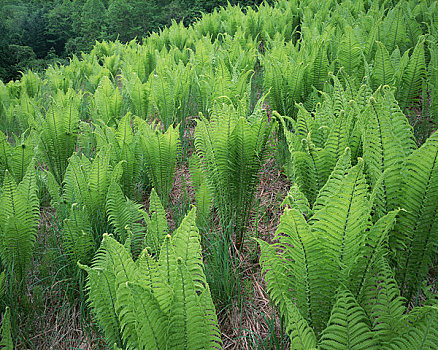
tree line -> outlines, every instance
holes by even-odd
[[[0,53],[0,79],[5,82],[19,78],[22,72],[30,68],[34,70],[41,70],[51,63],[59,61],[63,62],[67,57],[91,50],[96,40],[119,40],[123,42],[127,42],[135,38],[139,38],[170,24],[172,19],[183,22],[187,25],[197,19],[202,13],[213,11],[216,7],[225,6],[229,3],[233,5],[239,4],[243,7],[259,5],[262,0],[132,0],[0,0]]]

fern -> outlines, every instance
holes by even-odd
[[[378,184],[378,180],[383,176],[383,180],[379,185],[379,199],[377,202],[377,216],[379,217],[400,205],[399,199],[400,193],[400,184],[402,181],[402,160],[411,153],[415,146],[411,129],[405,117],[400,111],[390,92],[386,91],[384,96],[377,95],[377,100],[371,98],[368,106],[363,115],[365,119],[365,129],[362,135],[363,149],[363,154],[371,184],[374,188]]]
[[[2,321],[1,330],[1,334],[0,349],[5,350],[13,350],[14,348],[14,344],[12,339],[11,324],[11,312],[9,307],[6,307],[3,317]]]
[[[259,112],[248,118],[240,117],[234,107],[224,105],[221,110],[217,109],[210,122],[203,118],[198,121],[195,133],[195,145],[197,153],[201,159],[202,167],[209,187],[213,196],[215,205],[219,211],[222,228],[232,224],[236,232],[236,246],[240,249],[243,243],[245,230],[249,220],[250,211],[254,200],[255,189],[260,169],[267,152],[267,142],[273,125],[267,121],[267,117]]]
[[[107,125],[117,124],[118,120],[119,120],[122,106],[122,97],[120,92],[118,88],[113,86],[113,85],[108,77],[105,77],[100,80],[99,86],[96,90],[93,97],[94,106],[95,110],[93,114],[93,119],[95,122],[100,121]]]
[[[133,129],[131,125],[132,117],[128,112],[119,122],[116,130],[106,126],[96,128],[94,132],[96,136],[98,149],[110,147],[110,151],[111,165],[115,166],[116,164],[121,163],[123,171],[120,181],[124,194],[132,199],[134,199],[136,186],[139,181],[143,168],[143,159],[141,149],[140,141]]]
[[[21,288],[31,262],[34,244],[35,244],[39,217],[39,202],[37,194],[37,189],[34,163],[32,162],[29,166],[23,179],[18,185],[8,171],[5,172],[3,187],[0,199],[0,255],[2,263]]]
[[[64,179],[63,193],[62,196],[64,203],[70,206],[76,203],[87,211],[88,219],[90,222],[95,241],[98,245],[103,233],[106,232],[108,226],[105,207],[107,199],[108,190],[112,182],[119,182],[123,172],[122,164],[120,162],[113,168],[110,163],[110,147],[103,147],[97,154],[95,158],[91,161],[83,155],[81,158],[75,154],[70,158],[69,163]]]
[[[406,161],[406,178],[402,187],[400,202],[406,210],[401,213],[398,223],[391,237],[391,248],[395,250],[395,263],[399,269],[396,277],[402,289],[404,295],[409,301],[417,289],[419,284],[426,275],[430,264],[432,263],[436,247],[438,243],[436,234],[438,221],[436,215],[438,200],[438,137],[436,133],[428,139],[424,145],[409,156]]]
[[[0,166],[1,176],[3,176],[6,169],[11,173],[16,181],[20,182],[25,175],[26,171],[34,156],[34,151],[32,143],[31,135],[27,136],[23,133],[16,141],[15,147],[8,142],[6,135],[0,132]]]
[[[413,310],[406,319],[405,326],[400,336],[392,340],[391,344],[388,344],[385,349],[433,349],[436,345],[438,340],[437,327],[438,311],[436,307],[425,307],[419,308]]]
[[[189,159],[189,169],[192,183],[195,188],[195,196],[196,206],[198,210],[197,219],[197,223],[199,227],[203,227],[207,224],[212,205],[212,195],[208,187],[205,176],[202,171],[201,166],[201,161],[198,155],[195,152]]]
[[[149,215],[143,212],[143,216],[146,222],[147,226],[147,232],[146,236],[145,241],[146,246],[151,248],[152,254],[157,255],[161,248],[164,240],[169,231],[166,217],[166,213],[162,204],[155,190],[156,189],[152,189],[150,197],[149,211]]]
[[[307,323],[302,317],[299,312],[297,307],[292,303],[288,301],[287,305],[287,317],[288,315],[287,331],[291,340],[291,350],[304,350],[309,349],[316,348],[317,341],[314,333]]]
[[[406,311],[405,300],[400,295],[400,291],[389,266],[385,259],[380,258],[374,267],[377,271],[373,274],[369,275],[363,303],[366,310],[369,314],[375,336],[375,340],[381,344],[390,344],[394,338],[402,334],[403,330],[403,319]]]
[[[401,78],[400,87],[397,94],[397,99],[399,100],[401,108],[404,110],[413,104],[417,102],[420,95],[423,83],[426,78],[426,67],[424,45],[424,37],[418,41],[418,42],[413,51],[408,64],[405,69]]]
[[[394,80],[394,75],[395,71],[392,63],[390,55],[384,44],[380,42],[376,42],[377,46],[376,55],[375,55],[373,72],[372,75],[372,80],[374,89],[376,89],[381,85],[391,85]]]
[[[371,331],[367,323],[367,319],[364,311],[357,303],[352,294],[347,290],[341,288],[338,292],[337,299],[332,311],[327,327],[322,334],[320,345],[322,349],[374,349],[376,345]]]
[[[40,138],[38,150],[47,166],[52,173],[59,184],[61,184],[68,165],[68,159],[74,152],[78,135],[80,115],[79,114],[79,106],[81,99],[81,95],[70,89],[65,95],[61,92],[58,92],[52,105],[46,113],[45,118],[41,118],[36,126],[40,133]]]
[[[91,225],[91,221],[85,208],[80,208],[77,204],[73,204],[70,211],[68,218],[64,220],[64,224],[62,232],[62,236],[63,246],[72,266],[76,265],[78,261],[84,264],[89,264],[95,250],[95,243]]]
[[[205,282],[201,252],[199,232],[196,227],[196,210],[192,209],[175,233],[175,239],[167,236],[163,243],[158,264],[145,250],[135,263],[128,249],[106,234],[92,267],[80,266],[88,272],[88,281],[87,286],[90,303],[98,321],[104,330],[107,342],[122,347],[141,349],[189,349],[219,349],[221,345],[216,317],[208,286]]]
[[[362,51],[360,45],[357,40],[355,36],[354,30],[350,26],[346,26],[343,37],[338,47],[338,51],[337,56],[339,63],[344,68],[346,73],[350,78],[355,79],[355,77],[361,77],[364,75],[360,70],[362,66]]]
[[[148,175],[162,202],[166,207],[168,202],[170,192],[172,188],[179,149],[178,126],[175,129],[172,125],[167,129],[165,133],[161,132],[158,128],[154,128],[141,119],[137,118],[135,122],[137,126],[139,135],[141,139],[142,150],[145,158]]]
[[[133,246],[139,246],[138,241],[142,241],[144,235],[144,231],[142,226],[139,222],[142,218],[141,206],[125,197],[120,186],[116,182],[112,182],[108,189],[106,200],[106,208],[109,222],[111,223],[114,228],[114,235],[119,242],[124,243],[128,237],[128,232],[132,235],[131,238]]]

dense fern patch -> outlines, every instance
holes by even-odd
[[[38,292],[60,288],[69,303],[77,305],[84,332],[102,335],[101,348],[128,349],[218,349],[232,341],[243,348],[304,349],[437,349],[438,307],[426,285],[434,287],[438,239],[438,133],[431,133],[438,120],[437,1],[337,1],[279,0],[272,6],[263,3],[257,10],[228,6],[203,17],[189,28],[177,23],[138,42],[97,42],[90,53],[72,57],[68,66],[54,65],[40,75],[28,70],[20,80],[0,84],[0,310],[3,314],[1,347],[39,348],[32,342],[31,316],[38,313]],[[288,185],[271,196],[280,218],[277,229],[261,234],[259,225],[265,216],[259,189],[265,164],[271,164]],[[262,335],[249,332],[241,325],[250,288],[269,300],[280,321],[262,315],[271,333]],[[238,309],[241,334],[232,338],[220,334],[226,327],[224,319]],[[54,271],[38,279],[49,259]],[[264,284],[257,284],[254,275],[264,279]],[[39,222],[49,212],[48,223]],[[251,304],[253,315],[260,311]]]

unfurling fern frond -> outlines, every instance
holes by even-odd
[[[138,128],[139,135],[141,139],[142,150],[145,158],[148,175],[162,202],[166,207],[168,202],[171,189],[172,189],[180,143],[178,125],[175,129],[172,125],[163,133],[158,128],[154,128],[141,119],[137,118],[135,122]]]

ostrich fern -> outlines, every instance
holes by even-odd
[[[4,179],[2,192],[0,196],[0,255],[2,263],[14,283],[22,284],[26,276],[32,257],[33,249],[36,239],[39,216],[39,202],[37,194],[37,190],[35,170],[35,164],[31,162],[22,181],[18,185],[15,181],[12,175],[6,170]]]
[[[247,118],[240,116],[238,111],[232,106],[223,105],[222,107],[217,107],[209,121],[202,117],[198,122],[195,132],[195,145],[197,153],[201,160],[201,166],[206,178],[208,187],[213,195],[214,204],[219,211],[222,227],[226,227],[231,224],[236,234],[236,246],[241,249],[244,239],[244,234],[249,221],[250,213],[254,199],[256,185],[260,170],[267,153],[267,142],[272,130],[272,123],[268,122],[267,118],[259,105],[253,115]]]
[[[192,209],[172,236],[167,236],[163,243],[158,261],[154,260],[147,250],[143,251],[139,258],[134,262],[128,249],[109,236],[105,235],[92,267],[79,265],[88,272],[88,293],[91,306],[99,323],[103,329],[108,343],[123,347],[141,349],[219,349],[221,344],[215,311],[204,275],[199,232],[195,223],[196,210]]]
[[[136,118],[135,123],[138,129],[138,134],[140,138],[141,145],[146,164],[147,173],[164,206],[167,206],[171,189],[172,189],[180,143],[178,130],[179,126],[175,128],[171,125],[165,132],[161,132],[158,124],[155,128],[140,118]]]
[[[79,107],[81,100],[81,95],[70,89],[66,94],[59,91],[55,97],[53,102],[45,114],[45,117],[41,117],[37,122],[36,128],[40,133],[38,151],[46,165],[54,176],[59,185],[62,183],[64,175],[68,165],[68,159],[74,152],[78,135],[80,115],[79,114]]]

